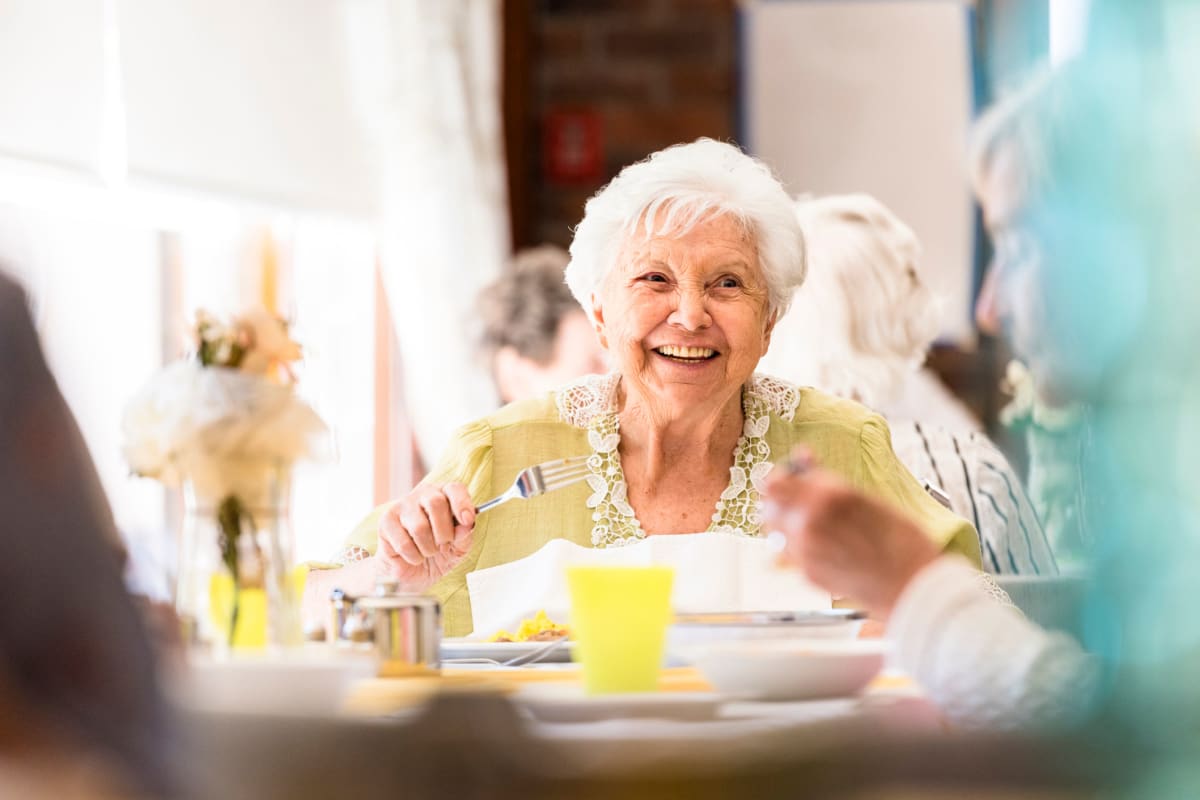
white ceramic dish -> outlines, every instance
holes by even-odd
[[[798,700],[849,696],[861,691],[882,669],[887,651],[887,643],[882,640],[787,639],[734,641],[697,646],[690,649],[690,658],[707,680],[721,693],[742,699],[769,700]]]
[[[695,648],[726,642],[766,640],[773,641],[800,639],[852,640],[856,638],[863,623],[864,616],[862,612],[846,609],[831,609],[801,612],[744,612],[724,614],[683,614],[669,627],[667,637],[667,650],[673,658],[691,664]]]
[[[714,693],[698,692],[655,692],[597,695],[587,695],[580,684],[550,683],[535,683],[523,687],[511,699],[539,721],[555,723],[576,722],[592,722],[610,719],[650,718],[689,721],[701,721],[714,719],[724,698]]]
[[[280,655],[267,653],[239,654],[225,658],[191,657],[186,668],[170,675],[167,682],[170,695],[181,708],[226,713],[252,713],[291,716],[326,716],[336,713],[353,683],[375,675],[376,665],[370,654],[302,651]]]
[[[451,638],[442,640],[440,651],[443,663],[467,659],[487,659],[502,662],[534,652],[549,644],[545,641],[515,642],[491,642],[458,638]],[[564,646],[554,649],[543,658],[539,659],[537,663],[561,663],[570,661],[575,642],[567,641]]]

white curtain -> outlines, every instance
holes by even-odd
[[[407,401],[418,443],[427,464],[438,458],[456,426],[494,410],[497,400],[487,370],[475,359],[475,306],[478,290],[497,275],[509,251],[500,97],[500,0],[347,0],[346,27],[354,93],[382,168],[382,268],[401,353]]]

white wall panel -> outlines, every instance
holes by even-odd
[[[0,154],[80,168],[92,168],[98,153],[103,93],[102,0],[0,0]]]
[[[941,0],[762,0],[744,5],[745,113],[747,147],[773,166],[793,194],[865,192],[875,195],[910,225],[923,242],[925,275],[946,301],[943,331],[946,338],[967,339],[972,335],[970,313],[973,276],[973,207],[965,172],[965,144],[972,108],[968,4]]]
[[[134,178],[145,177],[292,206],[360,215],[372,213],[375,203],[369,160],[351,108],[342,41],[342,2],[331,0],[120,0],[120,23],[130,171]]]

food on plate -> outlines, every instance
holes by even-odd
[[[513,642],[546,641],[571,638],[568,627],[556,623],[550,619],[544,610],[539,610],[534,617],[522,620],[515,634],[502,630],[494,634],[488,641],[495,642]]]

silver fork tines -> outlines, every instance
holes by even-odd
[[[502,494],[482,504],[476,510],[476,514],[481,513],[510,500],[519,498],[527,499],[568,486],[586,478],[588,474],[587,456],[578,456],[570,458],[554,460],[524,468],[517,476],[512,486]]]

